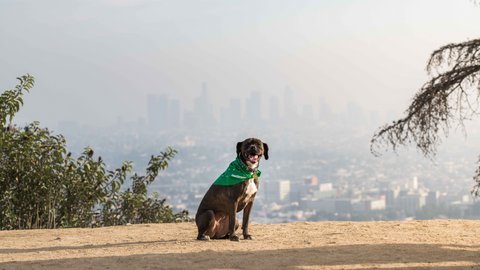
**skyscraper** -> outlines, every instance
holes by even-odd
[[[169,110],[169,127],[172,128],[178,128],[180,125],[180,101],[176,99],[174,100],[169,100],[169,105],[170,103]]]
[[[229,103],[230,107],[230,111],[232,124],[233,126],[237,126],[241,124],[241,103],[240,99],[230,99]]]
[[[220,125],[223,127],[232,127],[233,125],[231,116],[232,116],[231,112],[231,108],[227,108],[223,107],[221,108],[220,109]]]
[[[198,116],[196,116],[194,112],[185,110],[183,115],[184,115],[183,121],[183,125],[188,128],[192,129],[197,127],[198,126],[200,121]]]
[[[155,132],[167,129],[171,127],[175,127],[179,126],[180,120],[180,104],[178,100],[169,100],[167,94],[158,95],[152,94],[147,95],[147,108],[148,124],[149,130]]]
[[[347,121],[349,125],[356,126],[365,126],[366,124],[366,120],[362,109],[354,102],[348,102],[347,107]]]
[[[269,181],[265,182],[264,190],[265,194],[265,197],[268,202],[275,202],[279,203],[281,202],[286,203],[284,202],[289,202],[290,196],[289,198],[290,188],[290,181],[288,180],[276,180],[272,181]]]
[[[202,83],[202,89],[201,96],[195,98],[194,103],[194,114],[199,117],[200,122],[199,124],[203,126],[213,126],[216,124],[216,120],[213,115],[213,107],[210,101],[209,100],[207,89],[207,85],[206,83]]]
[[[251,97],[246,99],[246,109],[245,120],[248,126],[249,125],[253,125],[258,126],[260,125],[262,121],[261,102],[261,93],[257,91],[258,92],[251,92]]]
[[[153,121],[158,125],[158,126],[160,130],[166,130],[168,127],[169,117],[169,103],[167,94],[163,94],[158,97],[158,113],[156,116],[156,120]]]
[[[137,131],[140,132],[144,132],[146,131],[147,123],[146,119],[143,117],[139,117],[137,120]]]
[[[325,97],[320,97],[319,100],[319,120],[322,122],[333,122],[332,115],[332,113],[330,107],[326,102],[324,98]]]
[[[117,128],[120,130],[122,130],[126,128],[125,125],[126,127],[125,119],[123,117],[119,116],[117,116]]]
[[[147,109],[148,127],[150,131],[158,131],[159,127],[156,122],[159,114],[160,114],[159,106],[158,105],[158,99],[157,95],[151,94],[150,93],[147,97]]]
[[[297,117],[297,111],[296,107],[294,103],[294,99],[292,90],[287,86],[284,92],[284,117],[287,118],[294,118],[296,115]]]
[[[313,121],[314,119],[314,115],[313,106],[310,104],[304,104],[302,108],[302,117],[308,120]]]
[[[279,124],[279,103],[278,98],[274,96],[275,97],[271,97],[270,101],[269,114],[269,120],[270,124],[274,125]]]

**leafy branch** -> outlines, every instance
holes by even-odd
[[[191,221],[186,211],[174,214],[171,208],[165,204],[165,200],[160,200],[155,192],[151,198],[147,198],[147,188],[157,177],[160,170],[166,170],[168,163],[178,153],[169,147],[159,155],[150,159],[145,176],[132,175],[132,191],[128,190],[124,192],[120,189],[133,166],[132,162],[125,161],[120,168],[112,171],[106,170],[106,166],[101,157],[93,159],[94,152],[90,147],[86,147],[80,157],[75,160],[66,150],[66,139],[61,135],[52,135],[49,130],[40,128],[38,121],[23,127],[12,125],[11,120],[23,104],[22,91],[28,91],[34,86],[34,78],[27,75],[18,78],[21,83],[13,90],[5,91],[0,97],[0,120],[3,128],[0,143],[0,229],[26,229],[109,226],[130,223],[173,222]]]

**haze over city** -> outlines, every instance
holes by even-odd
[[[413,149],[400,149],[398,156],[389,152],[377,158],[370,153],[369,143],[377,127],[401,117],[415,94],[429,78],[425,68],[431,53],[442,46],[477,38],[480,21],[480,7],[467,0],[383,1],[379,0],[311,1],[191,1],[110,0],[90,1],[7,1],[0,2],[0,84],[3,90],[11,89],[18,83],[14,78],[28,73],[35,77],[35,87],[24,98],[24,105],[14,119],[14,123],[21,125],[35,121],[66,137],[68,148],[76,157],[89,145],[113,170],[126,160],[135,162],[134,172],[142,173],[150,156],[170,146],[180,152],[149,189],[149,193],[156,191],[177,210],[187,209],[193,214],[207,188],[235,157],[235,143],[249,137],[257,137],[270,144],[270,160],[262,162],[262,186],[251,218],[257,222],[280,222],[308,220],[397,220],[424,217],[477,218],[474,201],[470,194],[480,148],[476,143],[480,137],[478,117],[467,123],[467,138],[458,127],[446,138],[432,162]],[[430,204],[439,208],[426,214],[425,206]]]
[[[1,42],[0,77],[3,89],[10,89],[16,82],[14,78],[28,72],[36,77],[36,88],[25,99],[28,105],[16,116],[19,123],[37,120],[44,126],[56,127],[59,121],[72,120],[96,126],[113,125],[119,115],[129,122],[147,116],[147,94],[168,94],[169,98],[181,100],[181,111],[192,108],[194,98],[200,95],[202,83],[207,82],[214,114],[218,116],[222,106],[232,98],[245,98],[253,91],[261,91],[263,100],[262,117],[267,118],[266,106],[271,96],[282,97],[285,88],[290,87],[294,94],[294,101],[300,109],[303,104],[312,104],[317,112],[319,96],[323,96],[334,112],[346,112],[348,102],[354,102],[366,111],[377,110],[382,116],[390,109],[402,114],[413,95],[428,78],[424,69],[431,52],[446,44],[476,37],[480,21],[479,10],[471,1],[381,1],[377,0],[357,1],[181,1],[126,0],[122,1],[4,1],[0,2]]]

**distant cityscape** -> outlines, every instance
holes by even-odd
[[[253,91],[243,100],[239,98],[230,99],[228,104],[215,105],[219,110],[219,117],[215,116],[212,103],[208,93],[207,84],[203,82],[200,95],[194,99],[193,108],[183,109],[178,99],[170,99],[167,94],[151,94],[147,96],[147,118],[139,117],[136,122],[127,122],[121,117],[117,117],[117,126],[129,130],[133,129],[144,132],[158,132],[171,129],[184,128],[193,129],[202,127],[207,128],[215,127],[226,128],[236,128],[284,125],[288,126],[311,125],[316,122],[331,123],[347,126],[373,126],[377,127],[385,121],[395,120],[399,115],[394,111],[390,109],[383,118],[378,111],[370,111],[368,116],[355,102],[348,102],[346,112],[340,113],[334,113],[324,97],[320,97],[316,107],[309,103],[298,107],[294,102],[294,93],[288,86],[283,92],[283,109],[280,108],[279,97],[271,96],[268,102],[263,100],[261,91]],[[58,127],[63,132],[73,131],[80,128],[78,121],[60,121]]]
[[[249,137],[258,137],[270,145],[270,161],[262,160],[260,168],[263,174],[251,218],[251,222],[266,223],[333,220],[392,220],[446,218],[480,218],[480,208],[469,194],[474,183],[472,177],[477,167],[475,158],[480,154],[480,147],[473,143],[480,135],[474,128],[468,135],[469,140],[461,140],[455,137],[446,140],[434,161],[436,165],[413,150],[401,149],[398,155],[387,153],[382,157],[376,158],[370,153],[369,143],[375,129],[384,123],[398,117],[394,111],[390,111],[382,118],[378,112],[372,110],[367,117],[363,110],[353,102],[348,102],[346,113],[333,113],[325,99],[319,98],[317,109],[310,105],[302,105],[300,113],[293,101],[293,91],[287,87],[284,91],[282,111],[277,97],[271,97],[268,102],[263,101],[260,92],[252,92],[245,100],[233,99],[220,109],[219,118],[215,117],[208,94],[207,84],[203,84],[200,95],[194,99],[194,108],[181,110],[180,102],[165,95],[148,95],[147,119],[141,118],[136,122],[126,122],[118,117],[116,126],[104,127],[94,127],[71,121],[60,122],[56,132],[66,135],[68,149],[78,156],[84,146],[90,145],[106,162],[111,170],[120,166],[123,161],[134,161],[134,171],[140,174],[146,167],[149,157],[170,146],[180,152],[168,167],[149,188],[149,192],[157,191],[177,212],[186,208],[193,217],[199,203],[207,189],[235,157],[235,143]],[[263,106],[268,106],[268,115],[265,119],[260,112]]]

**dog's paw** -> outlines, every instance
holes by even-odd
[[[230,238],[230,241],[239,241],[239,238],[237,236],[233,235],[234,236],[230,236],[229,240]]]
[[[199,236],[198,235],[197,240],[207,241],[211,239],[210,238],[209,236],[201,235],[203,236]]]
[[[245,240],[252,240],[255,238],[253,236],[249,235],[245,235],[243,236]]]

